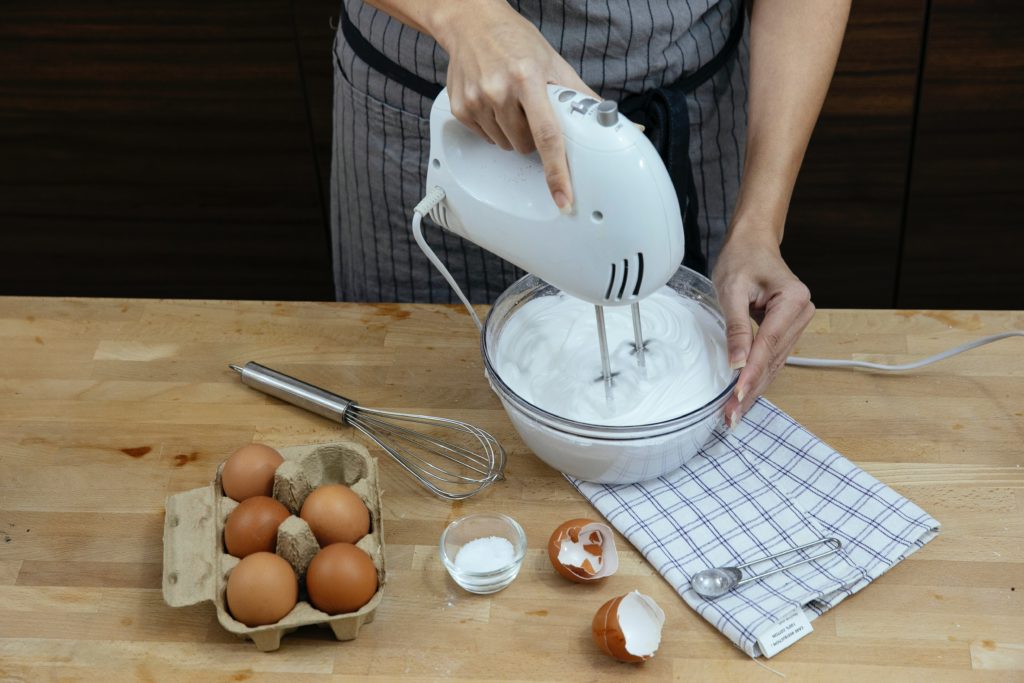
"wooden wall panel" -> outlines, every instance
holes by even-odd
[[[0,150],[0,294],[95,295],[305,299],[328,299],[330,291],[324,224],[295,45],[291,8],[287,0],[237,0],[202,3],[168,0],[141,3],[116,0],[5,2],[0,30]]]
[[[817,306],[890,307],[893,303],[907,166],[909,157],[915,88],[921,45],[925,0],[857,0],[853,6],[837,69],[796,185],[787,224],[782,251],[793,271],[807,283]]]
[[[909,198],[907,226],[898,302],[900,307],[965,308],[1024,308],[1024,148],[1024,4],[1014,0],[933,0]]]

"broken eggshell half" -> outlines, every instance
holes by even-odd
[[[614,574],[618,567],[618,559],[612,531],[608,525],[584,518],[566,521],[553,532],[548,542],[548,555],[553,566],[560,575],[574,582],[584,582],[603,578]]]
[[[595,642],[603,652],[623,662],[640,663],[654,656],[660,644],[661,634],[665,619],[665,614],[653,599],[636,591],[614,598],[603,605],[595,615],[592,624],[592,634]]]

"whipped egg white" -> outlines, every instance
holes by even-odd
[[[518,396],[549,413],[583,423],[612,426],[637,426],[673,419],[704,406],[724,390],[731,378],[723,325],[703,306],[665,287],[640,302],[643,337],[645,341],[645,365],[641,368],[637,362],[630,306],[605,307],[606,330],[613,381],[609,390],[603,380],[594,305],[564,294],[536,298],[521,306],[507,321],[498,340],[494,368],[506,385]]]

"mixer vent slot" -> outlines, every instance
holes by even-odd
[[[611,301],[615,292],[614,301],[621,301],[627,293],[627,288],[630,283],[630,259],[622,259],[621,270],[615,262],[610,264],[610,275],[604,299]],[[635,276],[630,297],[638,296],[642,285],[644,272],[644,261],[643,254],[638,251],[634,270]],[[621,273],[621,278],[616,277]]]
[[[644,267],[643,253],[639,252],[638,251],[637,256],[638,265],[637,270],[637,276],[634,288],[632,294],[635,298],[639,294],[643,279]]]
[[[623,296],[628,278],[629,274],[629,264],[628,259],[623,259],[623,274],[621,283],[617,293],[616,300],[621,300]]]
[[[434,207],[430,212],[430,217],[440,226],[446,229],[450,229],[448,221],[447,210],[445,205],[442,201]]]

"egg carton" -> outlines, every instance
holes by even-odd
[[[282,636],[303,626],[316,625],[330,628],[338,640],[350,640],[356,638],[362,626],[371,622],[381,601],[386,579],[377,463],[360,444],[343,441],[278,449],[284,460],[275,474],[273,497],[285,505],[292,514],[278,528],[277,553],[293,566],[300,581],[299,602],[289,613],[275,624],[249,627],[233,618],[226,605],[226,581],[239,560],[226,552],[223,540],[224,523],[238,503],[224,495],[221,483],[223,463],[218,467],[214,481],[209,485],[169,496],[165,502],[163,582],[162,589],[165,602],[172,607],[190,606],[205,601],[214,602],[219,622],[225,630],[252,641],[261,652],[279,649]],[[378,577],[378,589],[368,603],[355,612],[332,616],[315,608],[309,601],[304,586],[305,573],[319,546],[307,523],[297,516],[307,495],[318,486],[333,483],[348,485],[369,508],[371,524],[369,533],[356,544],[372,558]]]

